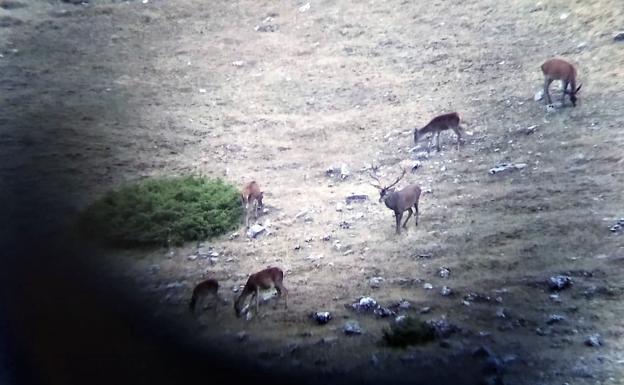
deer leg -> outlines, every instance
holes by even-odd
[[[259,314],[259,287],[257,287],[256,290],[255,294],[256,310],[256,316],[260,315]]]
[[[551,99],[549,93],[549,87],[553,79],[547,76],[544,81],[544,88],[545,104],[547,105],[552,104]]]
[[[402,217],[403,213],[401,213],[395,212],[396,226],[396,234],[400,234],[400,224]]]
[[[438,131],[437,133],[436,140],[436,147],[438,152],[440,152],[440,141],[439,143],[440,139],[439,140],[441,132],[442,131]]]
[[[433,134],[429,137],[427,147],[427,152],[429,155],[431,146],[433,139]]]
[[[281,297],[283,293],[285,301],[285,307],[287,310],[288,306],[287,305],[288,291],[283,285],[282,283],[277,284],[276,282],[276,289],[278,292],[279,297]]]
[[[454,131],[457,136],[457,150],[461,149],[460,148],[460,142],[462,139],[461,132],[457,127],[453,128]]]
[[[569,82],[565,80],[562,80],[563,90],[561,102],[562,106],[563,107],[565,103],[565,97],[567,93],[568,95],[568,88]]]
[[[404,227],[406,230],[406,225],[408,221],[411,217],[413,214],[412,208],[411,207],[407,209],[408,213],[408,216],[403,225],[403,229]]]
[[[419,215],[418,208],[418,202],[416,202],[414,206],[415,212],[415,216],[414,214],[415,220],[415,226],[418,226],[418,219]]]

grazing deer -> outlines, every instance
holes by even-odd
[[[250,275],[240,295],[236,300],[234,304],[235,313],[238,318],[242,315],[242,309],[247,297],[252,296],[252,301],[255,297],[256,314],[258,314],[259,306],[259,298],[260,290],[266,290],[274,288],[278,291],[278,300],[283,294],[285,298],[285,309],[287,306],[288,291],[283,284],[283,271],[276,267],[270,267]]]
[[[541,68],[544,75],[544,86],[545,104],[548,105],[552,104],[549,92],[549,87],[553,80],[562,80],[563,92],[561,102],[563,107],[565,101],[565,94],[569,95],[570,100],[575,108],[577,99],[576,95],[581,88],[582,84],[576,87],[576,79],[577,73],[575,67],[566,61],[558,58],[554,58],[548,60],[542,64]],[[568,91],[568,84],[570,87],[570,91]]]
[[[376,175],[372,173],[370,174],[379,184],[369,183],[373,186],[380,190],[380,195],[379,202],[384,202],[387,207],[394,211],[396,222],[396,235],[400,234],[400,222],[405,211],[409,211],[408,216],[403,225],[403,228],[407,229],[406,225],[413,213],[412,208],[413,207],[415,211],[414,217],[416,227],[418,224],[418,218],[419,214],[418,207],[418,203],[421,192],[420,186],[413,184],[409,185],[399,191],[395,191],[394,186],[404,177],[406,170],[402,167],[402,173],[391,185],[382,187],[382,183]]]
[[[252,181],[246,184],[245,184],[242,190],[241,197],[242,202],[245,208],[245,223],[246,227],[249,227],[249,215],[252,208],[254,211],[254,218],[257,219],[257,215],[258,207],[263,207],[263,193],[260,189],[259,185],[256,181]],[[249,205],[251,202],[251,208]]]
[[[428,154],[430,152],[431,142],[434,135],[436,135],[436,146],[438,153],[440,149],[439,137],[442,130],[452,129],[457,136],[457,148],[459,151],[460,141],[463,141],[462,135],[466,135],[465,130],[460,125],[460,115],[456,112],[452,112],[435,117],[425,126],[419,129],[417,127],[414,131],[414,141],[416,145],[423,135],[430,133],[432,134],[429,140],[427,150]]]
[[[193,290],[189,306],[191,312],[194,312],[196,304],[199,298],[210,294],[214,296],[215,298],[220,299],[218,293],[219,285],[216,279],[206,279],[195,286],[194,290]]]

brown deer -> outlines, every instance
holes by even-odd
[[[261,191],[259,185],[256,181],[252,181],[244,185],[241,194],[241,199],[245,209],[245,223],[246,227],[249,227],[249,216],[252,209],[254,210],[254,218],[257,219],[257,215],[258,207],[263,207],[263,191]]]
[[[283,271],[276,267],[270,267],[250,275],[240,295],[236,300],[234,304],[235,313],[237,317],[241,317],[242,313],[243,305],[246,301],[247,297],[252,296],[252,301],[255,297],[256,314],[258,314],[259,306],[259,298],[260,290],[267,290],[273,288],[277,290],[279,300],[283,293],[285,300],[285,308],[287,308],[288,291],[283,284]]]
[[[576,95],[581,88],[582,84],[576,87],[576,79],[577,73],[575,68],[573,65],[562,59],[556,58],[552,58],[543,63],[541,67],[544,77],[544,86],[545,104],[548,105],[552,104],[549,92],[549,87],[553,80],[562,80],[563,92],[561,102],[563,107],[565,101],[565,94],[569,95],[570,101],[575,108],[577,99]],[[568,85],[570,86],[570,90],[568,92]]]
[[[417,227],[419,214],[418,207],[418,203],[421,192],[421,189],[418,185],[414,184],[409,185],[398,191],[395,191],[394,186],[404,177],[406,170],[402,167],[402,173],[391,185],[382,187],[382,184],[378,177],[373,173],[370,174],[379,184],[369,183],[373,186],[380,190],[380,195],[379,202],[384,202],[387,207],[394,211],[396,222],[396,235],[400,234],[400,222],[405,211],[409,211],[408,217],[403,224],[403,228],[406,229],[406,225],[412,214],[414,214],[415,224]]]
[[[211,278],[203,281],[196,285],[192,293],[192,294],[189,306],[191,312],[195,311],[196,304],[199,298],[207,295],[211,295],[220,300],[218,292],[219,286],[217,280]]]
[[[436,136],[436,146],[438,153],[440,149],[439,137],[442,130],[452,129],[457,136],[457,148],[459,151],[460,141],[463,141],[462,135],[466,135],[465,130],[460,125],[461,118],[457,112],[453,112],[434,117],[427,125],[419,129],[417,127],[414,131],[414,141],[416,145],[423,135],[430,133],[432,134],[429,140],[427,150],[428,154],[430,152],[431,142],[435,134]]]

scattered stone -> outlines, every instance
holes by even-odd
[[[439,272],[439,276],[442,278],[448,278],[450,275],[450,270],[446,267],[444,266],[440,268]]]
[[[566,275],[557,275],[555,276],[551,276],[548,281],[548,284],[551,291],[557,291],[562,290],[571,286],[573,282],[571,277]]]
[[[174,282],[170,283],[165,286],[166,289],[173,289],[182,287],[186,286],[183,284],[185,283],[181,281],[179,282]]]
[[[561,321],[565,320],[565,317],[560,315],[554,314],[551,314],[546,322],[549,326],[550,325],[561,322]]]
[[[420,309],[420,313],[422,314],[426,314],[431,312],[431,307],[423,307]]]
[[[613,38],[614,41],[624,41],[624,31],[620,31],[616,33]]]
[[[397,305],[399,309],[407,310],[407,309],[411,308],[411,306],[410,302],[404,299],[401,299],[398,303]]]
[[[310,4],[309,2],[305,4],[298,8],[299,12],[303,13],[310,9]]]
[[[542,89],[538,91],[537,91],[534,96],[534,101],[538,101],[542,100],[543,96],[543,91]]]
[[[430,283],[426,283],[422,285],[425,290],[431,290],[433,289],[433,285]]]
[[[363,202],[368,200],[369,198],[367,195],[363,194],[353,194],[351,195],[346,197],[345,200],[347,205],[349,205],[354,202]]]
[[[304,217],[308,212],[309,211],[305,209],[303,210],[302,210],[296,214],[294,218],[297,219],[301,218],[299,217]]]
[[[396,317],[395,318],[394,322],[398,324],[402,323],[403,322],[407,319],[407,316],[405,315],[400,315]]]
[[[488,296],[479,293],[473,292],[471,292],[464,297],[464,300],[470,302],[479,302],[484,303],[491,302],[491,298]]]
[[[279,26],[276,24],[266,24],[264,25],[257,25],[254,29],[255,31],[260,32],[275,32],[279,30]]]
[[[446,286],[443,286],[440,293],[443,296],[449,296],[453,294],[453,293],[452,289]]]
[[[385,281],[384,278],[380,277],[373,277],[369,279],[369,284],[371,288],[378,288],[380,287],[382,282]]]
[[[197,259],[198,257],[198,255],[196,254],[192,254],[194,255],[189,255],[187,258],[187,259],[192,261]]]
[[[499,318],[507,318],[507,316],[504,308],[500,307],[496,310],[496,316]]]
[[[447,338],[454,333],[461,331],[461,329],[455,325],[450,323],[444,319],[438,320],[432,320],[425,322],[433,327],[435,331],[436,337],[441,338]]]
[[[323,254],[320,254],[316,255],[310,255],[304,259],[311,261],[317,261],[323,258],[324,257]]]
[[[323,325],[328,323],[332,318],[332,316],[330,312],[316,312],[312,314],[313,318],[319,325]]]
[[[354,320],[348,320],[350,321],[346,321],[343,327],[343,330],[346,335],[358,335],[362,334],[362,331],[360,326],[358,322]]]
[[[526,128],[526,134],[528,135],[533,134],[536,130],[538,126],[537,125],[533,125]]]
[[[594,334],[589,336],[588,336],[586,340],[585,341],[585,345],[591,347],[598,347],[603,345],[602,339],[600,335],[598,334]]]
[[[527,167],[527,163],[520,163],[516,164],[512,163],[502,163],[496,165],[487,172],[492,175],[507,171],[515,170],[519,170],[523,169]]]
[[[325,344],[331,344],[337,342],[338,338],[334,336],[327,336],[329,337],[324,337],[318,342]]]
[[[250,238],[255,238],[260,234],[266,231],[266,228],[258,224],[254,224],[254,225],[250,227],[247,233],[247,236]]]
[[[378,306],[377,302],[372,298],[370,297],[361,297],[359,300],[351,305],[354,310],[359,311],[370,311],[376,309]]]
[[[383,318],[395,315],[395,313],[389,309],[387,308],[382,307],[378,307],[378,308],[374,310],[374,314],[382,318]]]
[[[232,240],[239,237],[239,233],[237,232],[232,233],[229,237],[229,240]]]
[[[245,61],[239,60],[235,61],[234,62],[233,60],[232,65],[236,67],[241,67],[245,65]]]
[[[339,201],[336,205],[336,211],[338,212],[342,212],[343,210],[343,206]]]
[[[538,334],[540,336],[545,336],[551,333],[549,331],[538,327],[538,328],[535,329],[537,335]]]
[[[557,302],[561,302],[561,300],[559,294],[551,294],[549,297],[552,301]]]
[[[342,164],[340,170],[340,178],[343,180],[347,178],[350,174],[350,172],[348,168],[345,164]]]

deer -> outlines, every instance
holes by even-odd
[[[211,295],[218,299],[221,299],[218,293],[219,285],[216,279],[209,278],[197,284],[193,290],[189,306],[190,311],[193,313],[195,312],[196,303],[200,297],[204,297],[208,295]]]
[[[545,100],[545,104],[548,105],[552,104],[549,92],[549,87],[553,80],[562,80],[563,92],[561,101],[562,107],[565,103],[565,95],[569,95],[570,100],[574,108],[576,105],[577,98],[576,94],[580,91],[582,84],[576,87],[576,82],[577,72],[574,66],[565,60],[557,58],[553,58],[548,60],[541,65],[541,69],[544,75],[544,88],[543,92],[546,97]],[[568,85],[570,86],[570,90],[568,92]]]
[[[284,295],[286,310],[288,307],[288,291],[283,284],[283,271],[276,267],[270,267],[250,275],[241,293],[234,303],[235,315],[240,318],[243,312],[243,305],[248,297],[252,296],[251,300],[255,299],[256,314],[258,314],[259,308],[259,298],[260,290],[266,290],[274,288],[278,291],[278,300]]]
[[[448,129],[452,129],[457,136],[457,149],[459,151],[460,141],[463,141],[463,135],[467,135],[466,131],[460,125],[461,118],[457,112],[453,112],[434,117],[429,123],[420,129],[415,128],[414,133],[414,141],[416,145],[423,135],[430,133],[432,134],[428,142],[427,153],[429,153],[433,136],[436,135],[436,146],[438,153],[440,150],[439,136],[441,132]]]
[[[400,226],[401,220],[405,211],[409,211],[408,217],[403,224],[403,228],[407,229],[406,225],[411,216],[414,214],[415,225],[418,226],[418,218],[419,214],[418,205],[419,198],[421,194],[421,188],[415,184],[411,184],[400,190],[396,191],[394,187],[406,174],[406,170],[401,166],[402,173],[394,182],[387,186],[381,187],[383,185],[377,176],[371,171],[370,176],[378,182],[376,183],[369,183],[380,191],[379,203],[383,201],[388,208],[394,211],[396,222],[396,234],[400,235]]]
[[[246,227],[249,227],[249,215],[251,210],[254,209],[254,218],[257,219],[258,215],[257,216],[258,207],[263,207],[263,191],[261,191],[258,183],[254,180],[244,185],[241,194],[241,201],[244,206],[245,210],[245,223]]]

